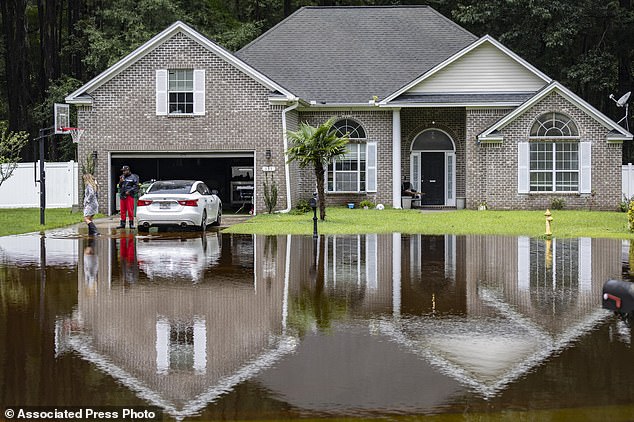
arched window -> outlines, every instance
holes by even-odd
[[[578,129],[572,119],[563,114],[555,112],[549,112],[541,115],[537,118],[531,129],[530,134],[531,137],[578,137],[579,135]]]
[[[376,143],[367,143],[366,132],[361,124],[354,120],[346,118],[342,118],[334,123],[333,128],[336,132],[337,136],[343,136],[347,135],[350,140],[347,146],[347,152],[330,163],[328,167],[327,178],[327,188],[329,192],[363,192],[375,190],[376,147]],[[371,179],[369,184],[367,179]],[[372,147],[371,151],[367,150]]]
[[[336,132],[338,136],[342,137],[343,136],[348,135],[349,139],[366,139],[366,134],[364,128],[357,122],[351,119],[345,118],[334,123],[333,128]]]
[[[415,137],[412,143],[412,150],[431,151],[454,151],[454,145],[450,136],[444,132],[436,129],[430,129],[422,132]]]
[[[575,123],[566,115],[556,112],[549,112],[541,115],[537,118],[530,131],[530,177],[530,192],[572,192],[579,191],[579,132]]]

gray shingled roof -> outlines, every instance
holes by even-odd
[[[236,53],[238,57],[304,100],[331,103],[367,103],[375,95],[383,99],[473,42],[477,40],[475,36],[427,6],[388,6],[384,7],[304,7]]]
[[[450,94],[452,93],[438,94],[434,93],[430,94],[420,94],[402,95],[392,100],[389,104],[401,104],[405,105],[412,104],[472,104],[495,103],[508,103],[516,106],[521,104],[536,94],[533,92],[504,92],[502,93],[468,93]]]

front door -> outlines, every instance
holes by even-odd
[[[421,152],[421,176],[420,191],[424,193],[421,202],[422,205],[445,205],[445,152]]]

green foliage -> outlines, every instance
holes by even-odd
[[[229,29],[215,36],[214,38],[219,44],[232,51],[238,50],[259,36],[262,31],[262,27],[261,23],[254,22],[238,23],[234,28]]]
[[[628,210],[627,214],[628,220],[628,227],[630,231],[630,232],[634,232],[634,201],[630,201]]]
[[[81,165],[82,176],[84,174],[90,174],[95,175],[95,159],[92,153],[88,153],[86,157],[85,163]]]
[[[55,103],[64,103],[67,95],[80,87],[82,82],[69,76],[63,76],[57,80],[50,83],[46,92],[46,96],[44,100],[34,107],[33,113],[33,117],[35,121],[39,122],[40,127],[52,127],[54,120],[54,113],[53,109]],[[76,160],[77,145],[72,140],[71,135],[63,135],[55,138],[54,142],[48,143],[49,148],[53,148],[57,151],[49,155],[49,159],[59,161],[65,161]],[[70,123],[72,127],[77,127],[77,122],[75,107],[70,107]]]
[[[625,212],[624,213],[628,211],[631,203],[634,198],[629,198],[625,195],[623,195],[623,199],[619,204],[617,207],[617,211],[621,212]]]
[[[340,156],[345,154],[347,150],[347,145],[349,140],[347,136],[339,137],[332,127],[337,119],[333,117],[315,128],[306,122],[300,123],[298,131],[287,131],[287,135],[291,145],[286,152],[288,158],[288,162],[296,161],[302,169],[311,166],[314,170],[317,183],[318,204],[320,211],[320,219],[324,221],[326,216],[325,205],[325,198],[324,179],[325,169],[328,163]]]
[[[25,132],[9,132],[6,122],[0,122],[0,185],[9,178],[11,177],[20,159],[20,153],[22,149],[28,142],[28,134]]]
[[[78,48],[84,51],[82,60],[90,74],[96,74],[111,66],[126,55],[161,31],[171,24],[183,14],[173,1],[167,0],[114,0],[105,4],[102,8],[96,9],[94,15],[88,17],[78,24],[81,29],[81,39],[76,40]]]
[[[374,208],[375,206],[374,202],[371,201],[367,199],[363,199],[365,200],[360,201],[359,206],[362,208],[366,207],[370,208]]]
[[[0,209],[0,236],[26,233],[62,227],[78,223],[83,221],[83,213],[79,212],[71,213],[70,209],[56,208],[50,208],[45,210],[45,219],[46,223],[44,226],[40,225],[39,208],[14,208],[12,209]],[[98,213],[99,218],[104,216]]]
[[[550,208],[554,210],[562,210],[564,209],[566,204],[564,199],[559,197],[558,197],[551,199],[551,204]]]
[[[544,211],[505,211],[491,210],[484,212],[469,210],[423,213],[417,210],[400,210],[387,208],[381,212],[381,219],[373,212],[363,212],[342,207],[332,207],[329,211],[329,219],[319,224],[319,234],[342,234],[391,233],[439,235],[444,234],[467,235],[492,235],[544,237]],[[553,235],[557,238],[569,238],[584,237],[634,239],[634,234],[628,230],[623,214],[619,212],[562,210],[553,212],[554,224]],[[222,232],[229,233],[260,234],[269,235],[294,234],[312,235],[313,221],[305,215],[278,214],[260,214],[244,223],[233,225]]]
[[[266,173],[266,175],[263,186],[264,190],[264,200],[266,209],[269,214],[271,214],[275,208],[277,204],[278,196],[278,188],[276,182],[270,174],[271,173]]]
[[[291,145],[287,150],[288,162],[296,161],[302,169],[310,166],[323,167],[337,157],[346,153],[347,137],[339,137],[331,129],[337,118],[332,118],[321,125],[314,127],[305,122],[300,123],[298,131],[287,131],[287,135]]]
[[[312,209],[308,200],[303,199],[299,199],[297,203],[295,207],[295,208],[299,213],[304,214],[311,211]]]

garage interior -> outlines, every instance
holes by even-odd
[[[132,172],[138,175],[141,184],[154,180],[201,180],[212,190],[217,190],[225,212],[248,213],[252,208],[254,188],[254,164],[253,153],[201,155],[196,156],[191,154],[154,155],[150,153],[135,155],[127,154],[123,155],[111,154],[111,174],[113,178],[113,188],[115,193],[121,171],[123,165],[129,165]],[[118,212],[119,206],[116,195],[112,195],[111,209]]]

